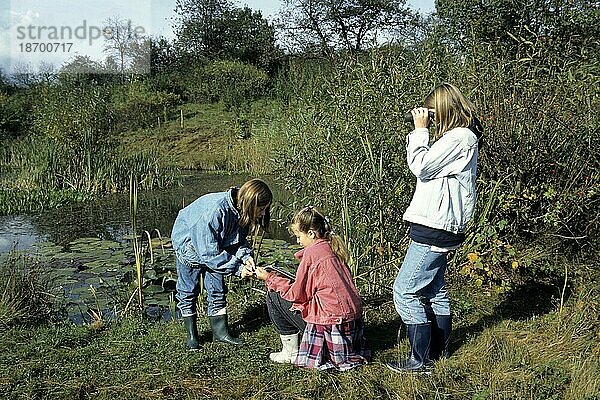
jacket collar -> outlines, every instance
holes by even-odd
[[[239,212],[235,206],[233,199],[233,192],[238,190],[238,188],[233,187],[229,189],[228,189],[226,193],[226,199],[229,207],[239,219],[241,217]]]
[[[295,257],[300,260],[304,257],[304,253],[309,250],[315,249],[317,249],[315,248],[327,240],[323,239],[319,239],[311,245],[303,249],[302,249],[294,254]]]

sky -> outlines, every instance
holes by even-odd
[[[0,68],[8,74],[15,70],[38,70],[41,62],[56,68],[77,55],[87,56],[96,61],[103,61],[107,55],[103,50],[105,41],[104,36],[111,33],[108,18],[118,17],[123,21],[131,21],[131,31],[146,36],[162,36],[173,39],[173,23],[176,15],[174,11],[176,0],[45,0],[0,0]],[[265,18],[272,19],[280,8],[283,0],[234,0],[238,6],[247,6],[256,10],[260,10]],[[409,7],[425,12],[434,11],[434,0],[406,0]]]

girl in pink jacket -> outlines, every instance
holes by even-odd
[[[352,279],[350,271],[347,266],[348,254],[340,238],[333,233],[328,218],[315,207],[305,207],[296,214],[291,222],[290,227],[298,242],[304,249],[294,255],[301,261],[294,281],[257,266],[255,272],[257,278],[265,281],[268,290],[267,303],[270,317],[280,335],[283,346],[282,352],[270,353],[270,360],[281,363],[292,362],[297,366],[315,368],[320,370],[331,369],[342,371],[365,364],[370,357],[370,351],[363,336],[364,328],[361,299]]]

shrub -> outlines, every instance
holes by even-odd
[[[175,94],[162,91],[154,91],[148,82],[142,81],[135,81],[130,84],[119,87],[114,92],[112,100],[112,105],[115,115],[115,121],[116,127],[119,131],[128,129],[146,127],[157,124],[157,119],[167,120],[172,109],[175,106],[180,102],[180,97]]]
[[[251,101],[259,98],[264,95],[268,79],[267,73],[251,65],[236,61],[217,61],[208,64],[198,69],[192,79],[193,90],[193,94],[198,100],[212,102],[219,101],[223,102],[227,111],[233,110],[238,111],[241,107],[249,105]]]
[[[600,62],[574,47],[570,53],[554,53],[543,41],[523,43],[520,51],[503,54],[490,48],[476,48],[469,54],[451,53],[442,46],[443,38],[427,37],[417,49],[390,48],[373,51],[357,59],[340,57],[322,75],[303,80],[304,85],[291,101],[287,124],[282,127],[290,144],[275,156],[288,189],[305,196],[303,201],[323,206],[339,223],[353,255],[353,265],[360,278],[369,278],[373,290],[382,278],[388,287],[394,275],[392,260],[401,256],[405,229],[401,218],[413,191],[414,181],[405,164],[404,139],[409,129],[401,123],[404,111],[419,104],[431,88],[443,81],[452,80],[476,105],[485,125],[484,143],[480,153],[477,209],[467,240],[452,260],[455,265],[478,283],[503,288],[525,273],[564,276],[563,264],[554,262],[556,256],[594,256],[600,227],[597,213],[600,189],[600,150],[592,144],[600,139],[597,90]],[[386,274],[380,274],[386,264],[391,264]]]

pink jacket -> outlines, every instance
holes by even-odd
[[[269,274],[265,282],[268,289],[278,292],[283,298],[293,303],[292,309],[300,310],[303,319],[308,323],[324,325],[332,325],[359,319],[362,315],[362,306],[360,296],[354,284],[349,270],[336,256],[333,252],[328,241],[321,239],[310,246],[296,253],[295,257],[300,260],[296,278],[294,282],[273,273]]]

